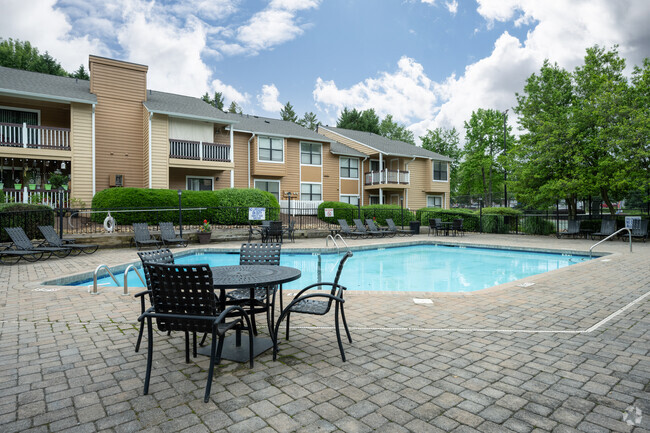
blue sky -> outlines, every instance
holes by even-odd
[[[41,51],[48,51],[70,71],[87,62],[89,53],[149,65],[148,84],[152,89],[196,96],[221,90],[228,104],[235,99],[247,113],[278,117],[280,107],[289,100],[299,115],[312,110],[324,124],[334,124],[343,107],[363,109],[374,108],[382,118],[389,113],[418,136],[435,127],[455,127],[462,131],[463,123],[477,107],[504,110],[515,105],[515,92],[522,90],[526,78],[539,69],[545,57],[571,70],[582,61],[586,48],[595,44],[610,47],[616,43],[629,65],[640,64],[650,53],[650,2],[646,0],[399,0],[274,0],[256,1],[234,0],[126,0],[104,1],[74,0],[3,0],[3,13],[0,17],[0,37],[32,41]]]

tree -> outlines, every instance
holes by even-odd
[[[459,163],[461,156],[461,151],[459,145],[459,135],[454,126],[450,129],[437,128],[433,130],[427,130],[426,136],[420,136],[423,148],[447,157],[451,158],[450,167],[450,186],[452,194],[456,194],[458,189],[459,175]]]
[[[460,191],[464,194],[482,194],[484,202],[490,207],[493,202],[493,191],[501,186],[503,181],[503,165],[500,156],[503,151],[503,113],[492,109],[479,109],[473,112],[469,122],[464,123],[466,134],[466,141],[463,153],[464,158],[460,165]],[[509,125],[506,130],[508,141],[512,143],[511,127]]]
[[[392,115],[388,114],[382,121],[379,126],[379,134],[385,137],[390,139],[395,140],[406,142],[410,144],[415,145],[414,135],[412,131],[408,130],[405,126],[393,121]]]
[[[337,121],[337,127],[342,128],[370,132],[377,134],[380,134],[379,125],[379,118],[373,109],[364,110],[360,112],[355,109],[349,110],[345,107]]]
[[[293,107],[290,103],[291,102],[287,102],[284,107],[280,110],[281,119],[285,121],[288,121],[296,123],[298,119]]]
[[[319,124],[315,113],[311,112],[305,112],[304,116],[296,122],[298,123],[298,124],[311,130],[316,130]]]
[[[71,74],[70,73],[70,77],[80,79],[88,80],[91,78],[90,77],[82,63],[76,71]]]
[[[546,60],[538,74],[532,74],[527,80],[522,94],[516,93],[518,104],[514,110],[519,116],[519,124],[522,131],[519,141],[507,154],[508,169],[511,173],[510,178],[514,181],[513,188],[519,200],[529,205],[543,207],[553,204],[560,196],[565,198],[570,216],[574,217],[577,212],[577,198],[587,192],[579,178],[575,162],[579,147],[574,124],[575,97],[571,74],[556,64],[552,65]]]
[[[224,111],[224,103],[225,105],[223,94],[220,92],[215,92],[214,95],[214,99],[210,97],[208,93],[206,92],[201,98],[203,101],[213,106],[222,111]]]
[[[53,75],[66,76],[70,76],[53,57],[47,52],[41,56],[37,48],[33,47],[28,41],[22,42],[19,40],[10,39],[0,41],[0,66],[3,66],[12,68],[44,73]]]
[[[232,101],[228,109],[228,112],[231,113],[242,114],[242,110],[240,106],[234,101]]]
[[[650,203],[650,59],[645,58],[642,67],[635,66],[631,81],[629,103],[630,110],[629,121],[626,127],[625,134],[630,144],[623,156],[634,168],[631,174],[632,196],[638,197],[637,203]]]

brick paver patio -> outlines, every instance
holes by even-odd
[[[182,335],[154,335],[154,366],[149,396],[143,395],[147,340],[139,354],[134,352],[140,304],[131,296],[122,296],[120,288],[101,288],[98,296],[89,295],[84,287],[43,286],[42,281],[93,270],[102,262],[111,266],[138,260],[134,250],[102,250],[95,254],[0,268],[0,431],[124,431],[331,432],[408,431],[553,432],[650,432],[650,244],[634,243],[634,253],[627,252],[627,243],[616,241],[603,243],[596,251],[613,254],[524,280],[535,284],[519,288],[522,280],[472,294],[347,292],[346,314],[354,342],[345,345],[348,362],[341,362],[331,318],[295,317],[291,341],[281,340],[279,362],[273,362],[270,351],[256,358],[254,369],[224,360],[217,368],[209,404],[202,401],[209,359],[200,357],[185,365]],[[430,237],[394,238],[386,242],[432,241],[587,252],[592,241],[542,237],[469,234],[458,238]],[[282,248],[325,248],[323,238],[286,243]],[[215,248],[238,248],[239,242],[211,244]],[[433,299],[433,304],[414,305],[413,297]],[[379,241],[349,241],[354,247]]]

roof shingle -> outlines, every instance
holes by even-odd
[[[95,95],[90,93],[89,89],[90,85],[89,81],[73,78],[52,75],[4,67],[0,67],[0,93],[5,93],[51,100],[70,102],[75,102],[92,104],[97,103],[97,99]]]

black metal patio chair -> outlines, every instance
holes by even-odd
[[[185,342],[186,362],[189,362],[189,334],[192,333],[194,345],[194,356],[196,356],[196,333],[210,333],[212,337],[210,356],[210,363],[204,398],[204,402],[208,402],[210,394],[215,365],[220,362],[224,336],[230,329],[239,332],[243,329],[248,329],[249,339],[249,357],[250,367],[253,368],[253,337],[249,320],[243,308],[239,306],[232,306],[221,310],[214,290],[212,273],[208,264],[178,265],[146,263],[151,283],[151,297],[153,301],[153,310],[147,311],[137,319],[141,322],[146,321],[148,334],[148,348],[146,373],[144,385],[144,395],[148,394],[153,358],[153,319],[160,331],[181,331],[185,333]]]
[[[287,227],[283,228],[283,237],[286,236],[293,244],[295,241],[294,237],[295,229],[295,220],[292,220]]]
[[[153,237],[149,231],[148,224],[146,223],[133,223],[134,236],[131,240],[131,246],[136,246],[138,250],[142,247],[155,247],[159,249],[161,242]]]
[[[440,230],[444,230],[445,229],[442,223],[442,222],[441,218],[430,218],[429,221],[429,227],[428,236],[430,236],[433,230],[433,233],[434,231],[436,236],[438,235]]]
[[[453,232],[454,236],[459,233],[463,236],[464,236],[463,219],[454,219],[451,226],[450,230]]]
[[[4,249],[0,249],[0,264],[5,265],[13,265],[17,263],[22,259],[23,259],[29,262],[34,262],[41,259],[45,253],[41,251],[27,250],[22,250],[12,249],[9,247],[5,247]]]
[[[361,237],[365,237],[368,235],[361,233],[360,233],[351,229],[345,219],[338,219],[338,221],[340,228],[340,235],[354,239],[356,239]]]
[[[574,238],[577,236],[581,235],[580,227],[581,225],[581,221],[577,220],[568,220],[567,224],[567,231],[565,232],[558,232],[557,237],[557,238],[561,238],[563,236],[571,236]]]
[[[644,220],[636,221],[631,230],[631,235],[633,239],[642,239],[644,243],[648,237],[648,219]],[[624,234],[622,238],[623,242],[629,238]]]
[[[601,226],[599,232],[591,233],[591,238],[592,240],[596,237],[604,238],[613,234],[616,230],[616,221],[613,219],[601,219]]]
[[[36,251],[44,253],[48,253],[48,256],[43,258],[48,258],[53,254],[61,258],[66,257],[71,253],[71,249],[67,247],[56,247],[36,246],[32,244],[32,242],[21,227],[14,227],[10,228],[4,228],[10,237],[15,250],[30,251]]]
[[[270,225],[270,221],[264,220],[266,221],[262,221],[261,226],[257,227],[258,226],[254,226],[249,222],[248,242],[250,243],[251,242],[253,237],[257,234],[259,234],[261,238],[261,241],[264,242],[265,240],[266,235],[266,231]]]
[[[284,233],[281,221],[270,221],[269,226],[266,231],[266,235],[263,240],[263,242],[276,242],[283,243],[283,235]]]
[[[378,233],[382,236],[387,236],[391,237],[395,236],[396,233],[393,232],[387,229],[378,227],[372,219],[366,219],[366,224],[368,227],[370,233]]]
[[[356,231],[363,234],[367,236],[378,237],[380,237],[384,235],[380,231],[376,231],[368,230],[360,219],[353,219],[354,224],[355,222]]]
[[[154,250],[137,253],[142,263],[142,268],[147,286],[147,290],[135,294],[134,297],[140,299],[141,305],[141,315],[148,311],[145,305],[145,296],[149,298],[150,306],[151,304],[150,310],[153,311],[153,303],[151,299],[150,278],[148,268],[144,266],[146,263],[169,264],[174,264],[174,256],[170,249],[166,248],[164,249]],[[139,351],[144,329],[144,323],[141,323],[135,348],[135,352]]]
[[[59,238],[53,226],[50,225],[46,226],[38,226],[39,229],[44,237],[46,245],[41,246],[47,246],[65,248],[70,248],[72,255],[77,255],[81,253],[92,254],[99,248],[99,245],[93,244],[78,244],[73,241],[71,242],[66,242],[66,240]]]
[[[392,232],[394,234],[392,235],[405,236],[413,236],[413,231],[411,230],[406,230],[398,229],[396,225],[392,219],[387,217],[386,222],[388,226],[388,231]]]
[[[188,243],[187,239],[181,237],[176,234],[173,223],[171,222],[160,222],[159,225],[161,233],[160,238],[164,246],[171,245],[177,245],[183,247],[187,247]]]
[[[351,337],[345,317],[343,304],[344,304],[343,294],[347,288],[339,284],[339,282],[344,265],[349,258],[353,256],[352,252],[348,251],[340,261],[338,267],[336,275],[333,283],[323,282],[310,285],[306,287],[296,294],[294,299],[282,312],[275,326],[274,337],[273,359],[276,360],[278,349],[278,338],[279,330],[282,320],[286,318],[286,339],[289,340],[290,317],[294,313],[317,315],[323,316],[331,310],[332,304],[335,304],[334,308],[335,312],[335,326],[338,344],[343,362],[346,361],[340,333],[339,316],[341,317],[349,343],[353,343]],[[309,289],[331,287],[330,293],[315,291],[308,293]]]

